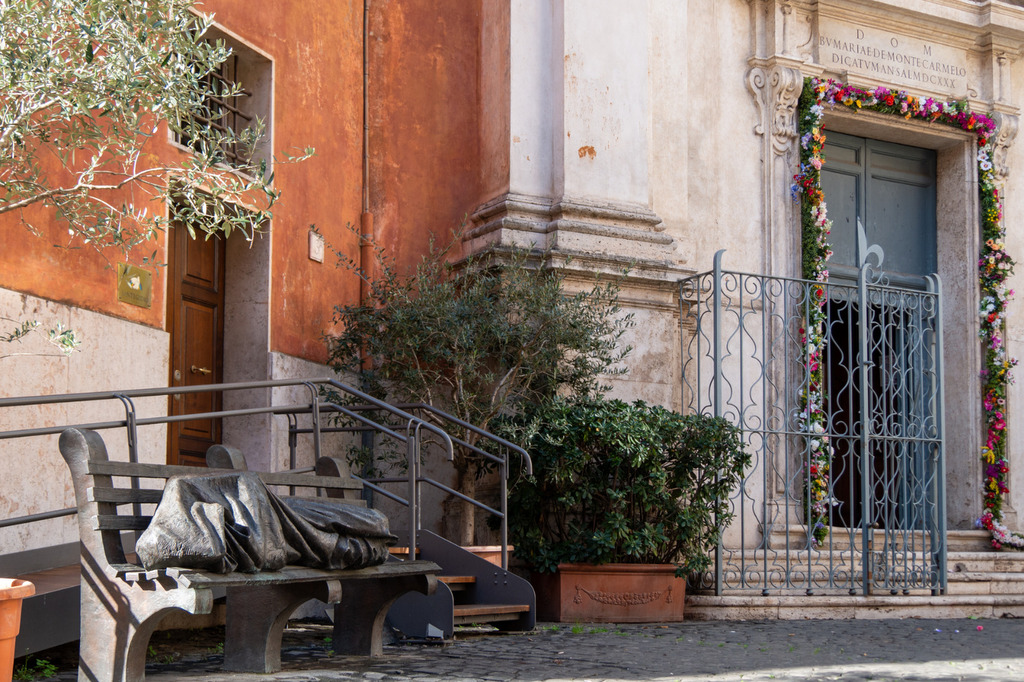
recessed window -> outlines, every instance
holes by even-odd
[[[204,86],[210,94],[201,109],[194,113],[194,121],[200,126],[207,126],[216,131],[234,133],[233,139],[240,139],[246,131],[258,125],[262,127],[262,133],[251,147],[236,143],[227,143],[220,146],[223,163],[233,166],[243,166],[251,160],[256,163],[263,161],[269,166],[271,161],[271,123],[272,62],[268,59],[212,26],[204,38],[210,41],[222,41],[232,52],[218,69],[203,76]],[[186,129],[184,133],[175,135],[175,141],[203,153],[209,151],[200,148],[201,140],[190,138]]]

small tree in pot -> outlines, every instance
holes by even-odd
[[[751,460],[744,451],[738,430],[723,419],[699,415],[685,416],[639,401],[629,404],[621,401],[590,398],[581,400],[558,399],[538,406],[522,418],[505,423],[505,433],[517,435],[533,458],[534,475],[516,483],[510,499],[510,535],[518,558],[526,560],[537,573],[549,573],[566,564],[674,564],[676,577],[706,569],[724,528],[731,519],[728,500]],[[596,599],[632,606],[654,592],[646,591],[613,594],[606,589]],[[632,613],[628,619],[644,619],[643,613]],[[577,585],[576,604],[582,599]],[[627,619],[621,615],[608,620]]]
[[[565,271],[555,268],[544,251],[526,249],[493,250],[457,261],[452,253],[461,242],[462,232],[456,232],[447,247],[432,246],[410,274],[403,274],[394,259],[374,244],[373,276],[340,253],[340,263],[368,282],[366,299],[355,305],[336,306],[334,315],[339,331],[328,339],[331,366],[344,374],[358,374],[365,390],[378,397],[398,402],[422,402],[443,410],[471,424],[485,428],[498,416],[519,415],[526,406],[550,400],[558,393],[573,395],[597,394],[608,389],[601,381],[625,371],[619,364],[632,349],[620,340],[633,321],[618,305],[618,286],[614,280],[595,279],[577,292],[567,291]],[[474,498],[482,461],[465,448],[455,447],[456,490]],[[464,545],[476,543],[474,507],[460,500],[458,537],[449,538]],[[468,429],[455,429],[452,434],[475,446],[479,435]]]

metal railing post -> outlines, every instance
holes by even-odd
[[[508,457],[507,450],[502,446],[502,460],[499,464],[500,472],[500,485],[501,489],[500,504],[500,508],[502,513],[500,530],[501,538],[501,564],[503,570],[508,570],[508,503],[507,499]]]
[[[712,293],[713,317],[713,362],[714,366],[713,385],[714,402],[713,413],[715,417],[723,417],[722,399],[723,389],[722,385],[721,312],[722,294],[721,290],[722,266],[722,260],[725,250],[721,248],[714,256],[713,288]],[[722,534],[719,534],[715,555],[715,596],[723,596],[723,545]],[[720,520],[717,511],[717,500],[716,502],[715,527],[719,527]],[[716,471],[716,487],[718,483],[718,475]]]
[[[138,448],[137,417],[134,404],[130,397],[122,394],[115,394],[113,397],[122,402],[125,408],[126,418],[125,422],[129,461],[133,463],[138,463]],[[137,502],[132,503],[133,514],[140,517],[142,514],[141,503]],[[129,482],[130,488],[134,491],[139,490],[139,482],[137,478],[131,478]],[[135,532],[135,539],[138,539],[139,533]]]
[[[936,422],[936,433],[938,440],[936,470],[935,474],[937,478],[935,509],[938,542],[936,564],[939,581],[939,589],[943,595],[948,590],[947,551],[946,472],[945,452],[944,375],[944,358],[941,295],[941,280],[936,273],[928,278],[929,290],[934,290],[935,300],[935,373],[936,389],[934,393]]]
[[[318,390],[312,382],[304,382],[304,385],[309,389],[311,397],[311,413],[314,447],[314,463],[321,455],[321,437],[320,420],[319,397]]]
[[[297,465],[297,447],[298,435],[297,430],[298,426],[296,416],[290,413],[287,417],[289,428],[288,439],[290,468],[294,469]]]
[[[872,507],[870,498],[872,469],[870,462],[870,437],[871,431],[870,408],[870,369],[872,365],[871,357],[869,325],[869,308],[867,279],[871,268],[867,260],[868,255],[863,230],[857,223],[860,230],[861,246],[859,250],[860,268],[858,275],[858,334],[859,354],[858,363],[859,405],[860,441],[861,507],[862,593],[866,596],[870,594],[873,577],[872,570],[872,547],[871,516]]]
[[[418,485],[419,473],[419,425],[413,426],[412,422],[408,422],[406,430],[407,440],[408,506],[409,510],[408,549],[408,560],[416,559],[417,535],[420,522],[419,515]]]

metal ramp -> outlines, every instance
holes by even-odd
[[[531,584],[526,580],[460,546],[450,542],[429,531],[420,531],[418,558],[433,561],[443,568],[435,595],[405,594],[393,604],[388,616],[393,626],[406,635],[413,637],[451,639],[457,625],[490,624],[501,630],[527,631],[534,628],[536,620],[536,597]]]

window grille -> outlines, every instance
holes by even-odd
[[[236,166],[248,161],[248,154],[252,151],[238,142],[243,132],[254,120],[254,116],[244,111],[242,107],[243,98],[251,98],[253,93],[241,87],[237,88],[239,60],[237,54],[232,54],[217,69],[206,74],[201,79],[204,88],[210,95],[199,110],[193,114],[193,119],[199,126],[206,126],[222,134],[233,133],[228,139],[222,143],[220,149],[225,163]],[[193,140],[186,130],[175,136],[176,141],[201,153],[207,153],[199,140]]]

